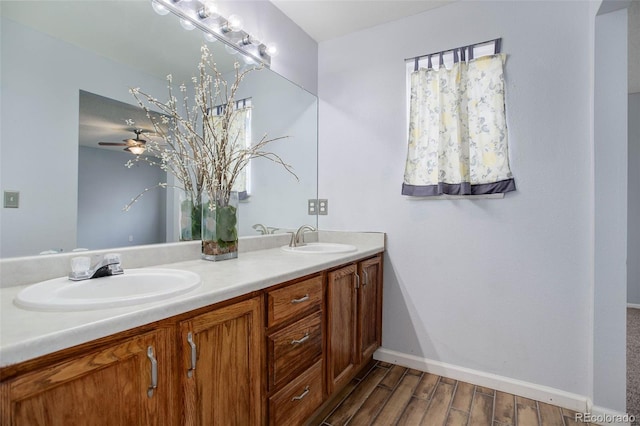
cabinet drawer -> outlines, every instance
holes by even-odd
[[[285,425],[290,426],[303,424],[306,419],[321,405],[323,392],[322,387],[322,360],[320,360],[280,391],[269,399],[269,415],[270,425]]]
[[[273,389],[292,376],[304,369],[322,355],[322,337],[321,312],[317,312],[302,319],[279,331],[267,336],[268,348],[269,390]]]
[[[268,327],[274,326],[293,318],[301,313],[314,308],[319,309],[322,303],[322,276],[319,275],[312,278],[299,282],[268,292],[267,296],[268,300]]]

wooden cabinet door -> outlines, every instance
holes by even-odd
[[[221,425],[260,425],[263,419],[261,395],[262,377],[262,338],[263,322],[260,296],[206,313],[180,323],[181,372],[182,408],[183,424],[208,426]]]
[[[93,425],[167,425],[172,422],[167,418],[170,399],[170,382],[167,364],[169,357],[165,348],[164,331],[156,331],[132,338],[104,349],[22,375],[1,385],[1,425],[24,426],[44,425],[48,426]],[[152,383],[153,378],[157,378],[156,389]]]
[[[356,276],[357,269],[355,265],[350,265],[328,273],[327,290],[327,375],[327,390],[329,394],[350,380],[357,363],[356,336],[357,309]]]
[[[372,356],[375,351],[381,344],[381,324],[382,258],[379,256],[365,260],[359,264],[359,274],[361,282],[358,292],[358,331],[357,331],[359,355],[358,362],[362,362]]]

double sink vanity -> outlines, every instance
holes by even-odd
[[[3,259],[0,264],[3,287],[0,291],[0,423],[16,425],[130,424],[189,425],[285,425],[304,424],[336,395],[371,359],[381,340],[382,264],[384,233],[317,232],[309,236],[320,241],[286,249],[287,235],[274,235],[241,239],[239,259],[216,262],[199,261],[199,242],[124,249],[120,252],[124,274],[77,282],[58,278],[72,256],[44,256],[35,260]],[[44,286],[53,290],[55,282],[63,289],[42,297]]]

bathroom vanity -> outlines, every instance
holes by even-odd
[[[290,253],[276,247],[242,253],[238,259],[215,263],[191,260],[161,266],[192,271],[202,276],[201,286],[192,292],[168,300],[129,307],[76,312],[41,312],[24,310],[12,305],[11,300],[22,287],[9,287],[1,290],[0,403],[0,423],[15,425],[132,424],[187,425],[301,425],[369,363],[381,340],[381,313],[384,234],[353,234],[345,241],[357,247],[355,252],[331,254]],[[320,233],[331,242],[348,237],[348,233]],[[126,252],[122,259],[126,274]]]

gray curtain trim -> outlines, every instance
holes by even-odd
[[[426,185],[422,186],[403,183],[402,190],[402,195],[422,197],[428,196],[449,195],[477,195],[512,192],[516,190],[515,182],[512,178],[493,183],[483,184],[472,184],[468,182],[457,184],[439,183],[436,185]]]

